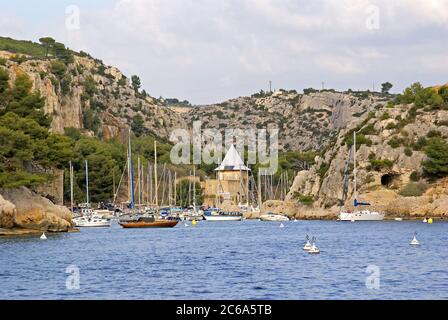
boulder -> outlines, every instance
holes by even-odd
[[[16,211],[16,208],[14,204],[6,200],[0,195],[0,228],[12,228],[14,225],[14,219]]]
[[[9,219],[9,229],[13,226],[18,228],[54,232],[67,232],[72,226],[70,211],[66,207],[55,205],[49,200],[23,187],[17,189],[0,191],[3,196],[2,198],[15,206],[15,211],[13,215],[13,225],[11,225],[11,221]]]

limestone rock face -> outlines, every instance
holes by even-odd
[[[55,205],[49,200],[38,195],[23,186],[22,188],[11,190],[4,190],[0,191],[3,200],[2,213],[1,217],[6,217],[5,212],[13,212],[13,215],[9,214],[9,220],[4,220],[10,223],[2,227],[9,228],[15,227],[18,228],[44,231],[55,232],[67,232],[72,226],[71,217],[71,213],[66,207]],[[11,216],[14,222],[11,225]]]
[[[16,211],[15,205],[10,202],[6,200],[0,195],[0,228],[12,228],[14,225],[14,219]]]
[[[287,197],[287,201],[297,201],[298,195],[312,196],[315,200],[313,204],[313,209],[336,210],[342,192],[344,181],[344,174],[349,153],[349,149],[344,142],[346,138],[350,136],[353,129],[364,129],[370,126],[369,130],[364,136],[372,142],[358,145],[357,156],[357,182],[358,200],[370,202],[372,205],[371,209],[384,211],[388,217],[399,216],[413,217],[430,216],[441,217],[445,215],[448,208],[444,209],[444,205],[448,194],[448,183],[445,179],[437,182],[421,180],[428,185],[428,190],[424,195],[415,197],[404,197],[400,195],[400,191],[411,182],[411,173],[422,173],[422,162],[426,157],[423,151],[412,150],[412,146],[420,137],[424,137],[432,130],[437,130],[448,140],[448,129],[447,125],[437,126],[437,122],[446,123],[448,116],[448,110],[440,110],[421,112],[411,121],[402,128],[396,128],[400,119],[405,119],[413,105],[399,105],[389,109],[383,105],[378,105],[370,111],[370,116],[352,117],[352,121],[340,129],[333,143],[320,156],[315,159],[315,164],[306,170],[297,174]],[[354,198],[353,170],[351,166],[349,172],[347,199],[345,203],[347,208],[351,208]],[[388,160],[388,164],[374,167],[375,160],[382,161]],[[387,111],[388,116],[384,116]]]
[[[289,217],[294,217],[298,211],[299,210],[299,206],[297,202],[291,201],[269,200],[265,202],[264,202],[262,206],[261,214],[266,214],[264,213],[271,212],[277,214],[281,214],[286,215]]]
[[[353,95],[334,92],[318,92],[307,94],[300,94],[294,91],[288,91],[280,90],[271,95],[244,97],[229,100],[219,104],[194,107],[184,114],[189,124],[195,120],[200,120],[205,128],[237,128],[241,129],[268,128],[279,128],[279,148],[285,150],[318,150],[329,143],[330,139],[341,129],[347,127],[359,117],[365,118],[374,105],[381,105],[385,103],[376,97],[368,99],[360,99]]]
[[[71,80],[67,93],[61,89],[61,80],[52,72],[51,61],[31,58],[20,64],[11,60],[13,54],[5,51],[0,51],[0,57],[4,57],[8,60],[5,65],[9,73],[10,83],[12,85],[19,74],[27,74],[33,82],[33,90],[39,91],[45,99],[44,112],[52,117],[51,132],[63,133],[65,128],[79,128],[86,136],[90,134],[89,128],[84,127],[84,117],[87,111],[92,111],[100,118],[100,126],[97,133],[107,140],[121,137],[123,132],[127,133],[135,116],[140,115],[144,121],[144,125],[148,131],[154,133],[158,136],[167,139],[174,128],[187,128],[187,124],[181,114],[171,109],[160,100],[147,96],[138,95],[131,86],[129,79],[123,77],[121,71],[114,67],[104,66],[101,62],[88,57],[74,56],[74,62],[67,67],[66,75],[70,76]],[[95,94],[86,92],[86,79],[94,79],[95,89]],[[98,70],[104,68],[103,73]]]

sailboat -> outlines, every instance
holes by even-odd
[[[95,214],[90,205],[89,192],[89,184],[88,167],[88,163],[86,159],[85,163],[86,173],[86,198],[87,202],[80,205],[81,209],[81,217],[73,219],[76,227],[111,227],[111,222]]]
[[[384,219],[384,213],[373,211],[367,210],[358,210],[357,208],[360,206],[370,206],[370,203],[362,202],[358,201],[357,185],[356,148],[356,132],[354,132],[353,141],[353,149],[350,150],[349,157],[346,165],[344,183],[343,192],[341,202],[341,207],[339,215],[339,221],[349,221],[353,222],[358,221],[379,221]],[[343,207],[347,193],[348,185],[348,175],[349,171],[350,161],[352,150],[353,150],[354,168],[354,205],[355,209],[353,212],[343,209]]]
[[[122,227],[127,229],[132,228],[171,228],[177,225],[178,220],[174,220],[160,219],[152,212],[147,212],[137,209],[136,210],[134,195],[134,179],[132,159],[132,154],[131,133],[129,129],[129,169],[131,186],[130,195],[131,199],[129,206],[130,212],[126,215],[119,218],[119,223]],[[156,154],[156,148],[155,151]]]

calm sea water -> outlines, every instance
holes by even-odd
[[[418,222],[366,222],[348,223],[311,221],[289,222],[281,229],[278,223],[267,223],[256,221],[229,223],[200,222],[196,227],[185,227],[182,222],[175,229],[125,230],[115,224],[112,228],[98,229],[83,229],[81,233],[50,235],[45,242],[37,237],[0,239],[0,299],[448,299],[448,223],[438,223],[429,225]],[[78,266],[80,274],[80,289],[71,291],[66,288],[66,268],[71,265]],[[321,255],[310,255],[302,250],[306,234],[314,235],[321,250]],[[365,271],[370,264],[379,267],[379,290],[367,289],[366,280],[371,274]],[[409,244],[415,231],[422,246],[412,248]]]

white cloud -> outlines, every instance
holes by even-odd
[[[300,89],[304,86],[319,86],[323,79],[329,85],[340,89],[368,86],[374,81],[392,81],[400,88],[422,78],[441,82],[447,71],[433,66],[444,62],[448,46],[445,41],[448,22],[448,0],[342,0],[338,1],[326,0],[305,1],[300,0],[117,0],[111,6],[94,9],[81,7],[81,29],[75,33],[59,28],[53,20],[37,28],[28,24],[28,33],[35,38],[36,33],[55,35],[72,48],[86,50],[107,63],[116,65],[129,74],[139,74],[148,92],[156,96],[173,96],[199,103],[214,102],[240,95],[246,95],[264,88],[270,79],[279,87]],[[366,29],[367,8],[372,5],[378,6],[380,19],[379,30]],[[4,25],[13,25],[0,20],[0,30],[4,30]],[[20,11],[12,19],[20,20]]]

